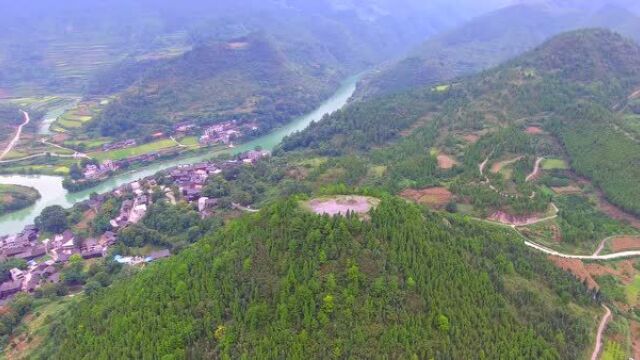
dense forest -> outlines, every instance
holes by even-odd
[[[396,166],[401,160],[424,157],[444,134],[454,132],[466,133],[476,131],[484,134],[476,145],[469,147],[463,154],[463,177],[454,188],[462,195],[476,194],[477,205],[495,206],[506,201],[501,196],[469,185],[469,181],[478,176],[477,165],[489,156],[494,157],[509,153],[542,156],[549,152],[549,144],[535,143],[533,138],[496,131],[501,128],[519,129],[529,122],[541,123],[559,139],[572,161],[572,167],[581,174],[592,178],[612,202],[632,212],[639,213],[640,200],[636,191],[640,168],[638,159],[639,145],[616,125],[616,118],[622,115],[611,110],[625,103],[640,81],[640,47],[632,41],[610,31],[594,29],[561,34],[532,51],[497,68],[443,87],[427,87],[351,105],[302,132],[284,139],[281,149],[289,152],[302,150],[327,156],[360,153],[376,162],[380,162],[380,153],[393,160],[383,165]],[[536,203],[511,203],[512,209],[518,212],[542,209],[547,202],[536,198]],[[522,181],[524,167],[520,169],[519,193],[532,193]],[[421,182],[423,186],[435,183],[433,170]],[[455,149],[456,143],[447,144],[446,139],[439,144]],[[367,151],[388,144],[383,150]],[[457,173],[450,172],[442,175],[449,178]],[[492,178],[498,186],[500,179]]]
[[[198,45],[180,57],[150,62],[143,66],[135,63],[127,66],[121,66],[101,76],[102,80],[94,82],[91,89],[94,93],[109,93],[119,87],[125,87],[125,91],[98,116],[91,126],[104,136],[134,136],[160,130],[172,131],[173,124],[184,121],[207,124],[223,121],[257,121],[262,132],[288,121],[294,116],[303,114],[319,103],[339,84],[339,73],[332,73],[335,69],[313,69],[295,64],[279,46],[276,41],[265,34],[257,33],[225,42],[213,41]],[[110,79],[116,79],[115,85]]]
[[[452,30],[430,39],[413,49],[407,57],[399,61],[383,67],[381,71],[371,74],[364,80],[359,88],[356,96],[360,98],[371,98],[405,91],[414,88],[446,82],[464,75],[474,74],[498,65],[541,44],[550,37],[573,29],[597,27],[607,28],[637,39],[640,28],[640,17],[631,9],[629,4],[613,4],[609,1],[605,2],[595,2],[567,1],[538,3],[528,2],[511,5],[476,18]]]
[[[204,239],[174,258],[148,268],[132,279],[115,283],[107,290],[97,292],[58,320],[51,337],[41,353],[42,358],[85,358],[89,353],[93,357],[139,358],[145,356],[164,358],[280,358],[284,357],[363,358],[375,353],[398,357],[435,358],[528,358],[551,359],[572,358],[581,353],[589,342],[592,324],[579,317],[570,306],[556,306],[573,302],[580,306],[591,306],[591,296],[584,286],[546,261],[543,256],[532,254],[509,233],[454,217],[446,219],[436,215],[425,215],[416,207],[398,199],[385,197],[380,207],[372,212],[370,221],[364,223],[355,216],[330,218],[302,211],[295,199],[280,201],[257,214],[233,221],[221,231]],[[530,287],[534,278],[536,291]]]

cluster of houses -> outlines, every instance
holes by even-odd
[[[115,229],[123,228],[129,225],[138,223],[145,215],[151,202],[151,195],[153,194],[153,190],[150,186],[145,192],[143,189],[140,181],[135,181],[122,188],[113,193],[117,196],[122,196],[124,192],[131,190],[134,195],[134,199],[127,199],[122,202],[119,214],[116,218],[110,221],[111,226]],[[155,180],[149,178],[146,182],[153,182],[152,186],[155,186]]]
[[[10,270],[11,278],[0,285],[0,300],[21,291],[31,292],[46,283],[56,283],[60,281],[60,269],[75,254],[86,260],[106,256],[110,247],[116,244],[118,230],[142,220],[151,204],[154,192],[159,191],[174,204],[177,196],[172,188],[177,188],[179,192],[178,196],[197,206],[202,217],[213,215],[213,210],[218,204],[218,199],[212,199],[202,195],[202,191],[209,177],[219,174],[225,170],[253,163],[269,155],[269,152],[255,150],[241,154],[234,160],[201,163],[181,166],[168,170],[167,176],[174,186],[159,185],[153,176],[121,186],[110,193],[111,196],[128,198],[122,202],[118,216],[110,221],[114,231],[107,231],[98,238],[81,239],[69,230],[38,243],[39,231],[35,226],[27,226],[18,234],[0,237],[0,262],[12,258],[24,259],[29,265],[24,271],[16,268]],[[152,261],[170,256],[169,250],[161,250],[144,257],[116,257],[115,260],[122,263],[134,265]],[[88,205],[95,210],[99,209],[109,195],[98,195],[88,200]]]
[[[160,158],[161,154],[158,152],[154,152],[125,158],[120,160],[105,160],[101,165],[87,164],[85,167],[83,175],[87,180],[94,180],[104,178],[111,172],[135,164],[140,164],[149,163]]]
[[[232,145],[234,141],[242,137],[244,132],[249,131],[257,131],[258,129],[257,125],[252,123],[250,124],[244,124],[240,125],[235,121],[230,121],[216,124],[205,128],[199,139],[200,144],[205,145],[220,143],[227,145]]]
[[[38,243],[39,230],[34,226],[27,226],[21,233],[0,238],[1,260],[5,261],[11,258],[21,259],[27,261],[28,267],[24,271],[17,268],[10,269],[11,278],[0,285],[0,298],[5,298],[21,291],[32,292],[44,284],[49,283],[56,283],[60,281],[59,271],[62,265],[68,262],[72,255],[77,254],[84,259],[96,258],[105,256],[108,248],[116,243],[116,233],[106,232],[99,240],[93,239],[79,240],[71,231],[67,230],[51,239],[46,239]],[[47,259],[38,262],[38,259]]]
[[[131,147],[137,146],[137,141],[134,139],[129,139],[121,141],[105,144],[103,146],[103,151],[107,151],[123,149]]]
[[[209,215],[208,210],[216,206],[219,200],[215,199],[211,199],[202,196],[202,191],[209,177],[220,173],[224,170],[240,166],[244,164],[252,164],[269,155],[268,151],[252,150],[239,155],[237,160],[232,160],[220,162],[211,162],[180,166],[169,170],[169,176],[173,183],[177,186],[181,196],[188,201],[197,203],[198,209],[203,216]]]

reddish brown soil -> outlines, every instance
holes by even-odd
[[[54,135],[52,139],[54,143],[60,144],[67,140],[69,137],[69,135],[61,133],[58,133]]]
[[[473,144],[477,142],[480,138],[480,136],[476,134],[467,134],[462,137],[465,141],[471,144]]]
[[[509,214],[505,212],[501,211],[496,211],[488,218],[489,220],[502,223],[502,224],[520,226],[525,226],[533,224],[539,221],[543,217],[537,214],[518,216]]]
[[[443,187],[434,187],[419,190],[413,189],[407,189],[400,193],[401,196],[408,199],[420,204],[426,205],[435,208],[441,208],[450,202],[452,198],[453,194],[447,189]]]
[[[559,187],[552,187],[552,190],[556,193],[560,195],[568,195],[577,194],[581,193],[582,189],[576,186],[570,185],[571,186]]]
[[[229,49],[236,50],[244,49],[248,47],[250,43],[246,42],[231,42],[227,44],[227,48]]]
[[[581,260],[577,259],[568,259],[554,256],[550,256],[549,259],[557,266],[562,269],[571,273],[579,279],[579,280],[584,282],[586,279],[587,286],[591,289],[595,289],[599,288],[598,284],[593,278],[589,271],[585,268],[584,264]]]
[[[530,126],[525,129],[525,132],[532,135],[538,135],[543,133],[544,132],[542,128],[535,126]]]
[[[634,236],[622,236],[610,240],[610,246],[613,252],[619,252],[631,250],[640,250],[640,237]]]
[[[309,201],[309,205],[314,213],[318,214],[339,215],[345,215],[349,212],[354,212],[360,214],[366,214],[371,208],[375,207],[371,199],[363,196],[345,196],[343,197],[339,197],[328,199],[317,199]]]
[[[457,165],[458,163],[456,160],[449,156],[444,154],[439,154],[437,157],[438,167],[442,169],[450,169]]]
[[[599,194],[598,207],[602,212],[615,219],[621,221],[626,221],[632,226],[636,228],[640,229],[640,219],[633,215],[626,212],[612,204],[607,201],[603,194]]]
[[[640,323],[636,321],[632,321],[631,324],[632,346],[633,358],[636,359],[640,359]]]

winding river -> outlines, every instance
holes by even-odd
[[[158,162],[146,167],[119,174],[100,184],[95,187],[76,193],[70,193],[62,187],[63,177],[38,175],[8,175],[0,176],[0,184],[14,184],[34,187],[39,191],[42,197],[37,203],[26,209],[5,215],[0,217],[0,236],[20,232],[24,226],[33,223],[35,219],[46,206],[57,205],[67,208],[78,202],[88,199],[91,193],[105,193],[121,185],[152,175],[161,170],[182,164],[193,163],[209,159],[224,152],[233,153],[238,153],[254,149],[257,145],[266,150],[271,150],[286,136],[297,131],[303,130],[313,121],[318,121],[325,115],[340,109],[346,104],[356,89],[356,85],[359,75],[346,79],[338,90],[327,100],[311,113],[302,116],[264,136],[230,149],[183,158]]]

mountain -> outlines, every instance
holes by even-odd
[[[538,358],[551,359],[572,358],[586,349],[591,323],[579,315],[592,302],[582,285],[551,265],[544,257],[532,253],[505,231],[453,217],[424,214],[415,206],[387,195],[366,221],[355,215],[334,218],[312,214],[293,199],[278,201],[259,213],[233,221],[222,230],[171,259],[148,267],[133,278],[117,282],[58,316],[39,358],[81,359],[91,357],[139,358],[147,356],[161,358],[322,358],[337,357],[368,358],[372,353],[401,358]],[[570,297],[572,306],[561,305]]]
[[[471,195],[471,188],[478,190],[483,186],[469,186],[478,175],[478,164],[490,158],[530,156],[528,168],[536,156],[571,159],[572,170],[593,180],[613,203],[630,212],[640,215],[640,194],[635,183],[640,176],[640,135],[634,127],[637,121],[635,112],[640,82],[640,48],[636,43],[610,31],[596,29],[578,31],[558,35],[537,48],[501,66],[472,77],[456,80],[452,86],[424,87],[355,104],[311,126],[307,130],[289,137],[282,143],[282,151],[310,150],[324,156],[363,153],[376,165],[386,167],[390,173],[387,185],[397,190],[412,186],[430,185],[461,176],[458,184],[461,197]],[[483,193],[484,200],[476,199],[476,208],[531,213],[532,209],[543,209],[548,203],[537,198],[529,203],[522,195],[537,190],[522,179],[517,181],[519,196],[510,199],[495,192]],[[450,154],[456,154],[460,167],[451,171],[439,169],[428,149],[447,148]],[[552,137],[546,139],[529,135],[520,130],[533,125],[547,130]],[[389,148],[375,151],[386,144]]]
[[[8,3],[3,5],[0,21],[0,93],[3,97],[30,96],[55,92],[70,93],[83,93],[88,82],[96,73],[131,59],[165,58],[180,55],[204,39],[224,41],[262,31],[295,43],[297,34],[300,42],[319,42],[334,50],[334,55],[345,54],[341,59],[348,64],[373,64],[405,51],[426,37],[457,24],[500,4],[500,0],[479,5],[467,0],[454,12],[445,0],[427,4],[406,0],[405,7],[388,0],[369,2],[326,0],[312,2],[295,0],[223,0],[217,1],[189,0],[178,3],[167,0],[104,0],[89,2],[74,0],[59,2],[44,0],[22,4]]]
[[[113,74],[107,71],[91,88],[91,94],[109,93],[115,88],[114,84],[123,84],[125,88],[91,125],[99,130],[100,134],[106,136],[133,136],[159,130],[181,121],[199,121],[210,123],[224,120],[257,121],[263,132],[309,110],[327,96],[340,81],[341,73],[334,62],[332,68],[325,63],[297,62],[296,54],[287,53],[270,37],[260,34],[253,34],[227,42],[215,42],[203,44],[174,59],[153,61],[140,65],[134,64],[120,68]],[[314,48],[309,44],[309,56],[313,56]],[[124,80],[113,82],[120,75]]]
[[[640,32],[640,17],[626,8],[609,2],[543,1],[532,3],[528,2],[507,7],[479,17],[447,33],[434,37],[415,49],[405,59],[390,64],[363,80],[359,87],[357,97],[365,97],[391,93],[418,86],[449,81],[459,76],[475,73],[490,68],[533,48],[552,36],[567,30],[590,27],[600,27],[612,29],[637,39]]]

